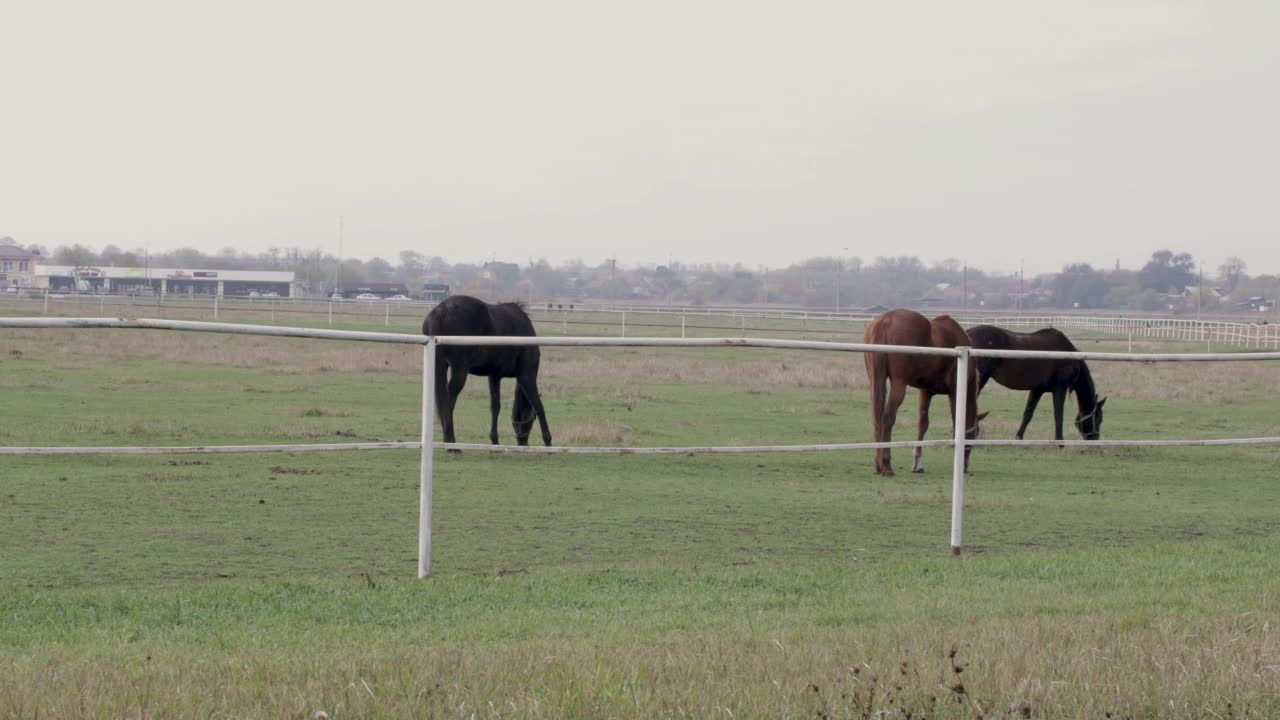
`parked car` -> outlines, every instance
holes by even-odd
[[[359,300],[372,301],[381,300],[377,295],[370,293],[362,293],[357,295],[355,299]]]
[[[280,296],[278,292],[271,291],[271,292],[262,293],[262,297],[267,298],[279,298]]]
[[[408,301],[411,299],[407,296],[400,294],[396,294],[385,299],[392,301]]]
[[[256,298],[261,297],[261,293],[257,291],[251,291],[248,296],[251,298]]]
[[[340,301],[345,298],[339,293],[335,292],[330,296],[330,300],[336,301]]]

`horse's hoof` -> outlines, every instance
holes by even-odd
[[[912,473],[915,474],[924,474],[926,470],[922,467],[918,467],[920,468],[913,468]]]
[[[461,454],[462,452],[460,449],[452,448],[446,450],[447,455],[448,454]]]
[[[879,473],[884,477],[892,477],[895,475],[894,471],[890,468],[886,468]]]

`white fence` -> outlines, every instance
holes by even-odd
[[[310,316],[323,319],[331,328],[336,321],[391,326],[393,322],[418,324],[435,303],[416,301],[367,301],[296,298],[250,298],[203,295],[134,296],[103,294],[65,294],[29,291],[25,294],[0,293],[0,306],[47,314],[79,314],[96,309],[100,314],[130,316],[147,312],[175,314],[221,320],[225,317],[269,317],[271,322],[299,322]],[[761,307],[703,307],[593,303],[529,302],[530,316],[543,325],[558,325],[567,337],[570,327],[595,326],[622,336],[642,334],[661,328],[674,333],[678,326],[681,337],[698,330],[749,332],[748,321],[773,321],[764,331],[853,335],[877,316],[859,311],[842,312]],[[1146,338],[1205,343],[1207,348],[1222,346],[1280,350],[1280,316],[1273,313],[1257,318],[1197,319],[1154,315],[1028,314],[1001,314],[937,309],[934,314],[949,312],[963,325],[991,324],[1009,328],[1036,329],[1046,327],[1075,329],[1130,338]]]
[[[965,440],[963,422],[955,423],[952,440],[814,445],[652,448],[526,447],[434,442],[434,377],[437,346],[611,346],[769,348],[849,352],[875,352],[934,355],[958,358],[956,417],[966,416],[968,368],[972,357],[1049,358],[1131,362],[1199,362],[1280,360],[1280,352],[1150,354],[1082,352],[1078,353],[936,348],[750,338],[659,338],[422,336],[418,335],[149,319],[126,320],[107,318],[0,318],[0,328],[99,328],[173,330],[424,345],[420,442],[405,442],[269,445],[154,447],[0,447],[0,454],[33,454],[46,455],[289,452],[350,450],[421,449],[420,494],[419,578],[430,574],[434,448],[526,453],[641,454],[831,451],[861,449],[951,446],[953,450],[952,516],[950,546],[953,554],[959,554],[962,544],[965,447],[988,445],[1051,446],[1194,446],[1280,443],[1280,437],[1197,440],[1024,441],[1012,440]]]

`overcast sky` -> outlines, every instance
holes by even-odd
[[[26,244],[260,250],[275,246],[336,251],[338,216],[345,216],[346,255],[366,258],[411,249],[460,261],[617,258],[620,264],[718,261],[777,267],[817,255],[956,257],[992,271],[1054,271],[1071,261],[1138,267],[1157,248],[1189,251],[1213,270],[1229,255],[1243,256],[1252,272],[1280,272],[1280,47],[1278,2],[720,2],[274,2],[13,2],[0,5],[0,232]]]

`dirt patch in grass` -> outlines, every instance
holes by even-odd
[[[301,468],[282,466],[274,466],[270,468],[270,473],[274,475],[316,475],[320,474],[320,470],[309,468]]]
[[[314,407],[304,410],[298,414],[302,417],[352,417],[354,413],[347,411],[337,411]]]

